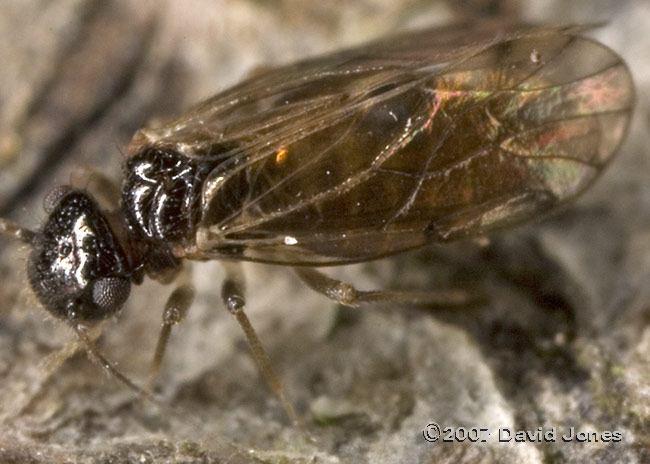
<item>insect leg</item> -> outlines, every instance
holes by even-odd
[[[83,348],[82,342],[77,338],[69,341],[55,352],[48,355],[41,363],[40,370],[42,374],[37,382],[30,382],[28,394],[22,401],[16,401],[6,408],[9,418],[15,418],[20,416],[30,409],[42,394],[50,379],[64,363],[64,362],[70,358],[78,351]],[[99,332],[92,336],[93,339],[99,337]]]
[[[272,365],[271,361],[263,347],[261,342],[244,311],[245,302],[244,291],[245,284],[241,264],[234,262],[222,262],[227,275],[222,286],[222,298],[229,312],[234,315],[244,332],[255,362],[274,394],[279,398],[286,413],[295,426],[301,428],[301,423],[292,405],[287,398],[281,382]]]
[[[153,390],[162,362],[171,332],[173,326],[181,322],[187,313],[193,301],[195,294],[195,290],[191,283],[191,273],[188,267],[184,266],[179,277],[181,281],[177,287],[171,294],[167,301],[163,312],[162,323],[156,347],[149,374],[148,386],[149,390]]]
[[[350,284],[330,277],[313,268],[303,267],[295,267],[294,271],[310,288],[345,306],[356,307],[361,304],[375,302],[425,306],[445,307],[454,306],[465,306],[486,301],[487,297],[479,292],[473,292],[463,289],[446,289],[427,292],[385,290],[359,291]]]

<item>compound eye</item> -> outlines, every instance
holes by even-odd
[[[73,190],[71,186],[65,185],[61,185],[53,189],[44,197],[43,202],[43,207],[45,212],[49,214],[53,212],[57,205],[59,204],[60,200]]]
[[[99,279],[93,283],[92,297],[93,303],[107,314],[117,312],[127,300],[130,293],[130,280],[118,277],[108,277]]]

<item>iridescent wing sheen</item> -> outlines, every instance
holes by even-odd
[[[580,28],[505,27],[492,24],[479,27],[466,25],[419,32],[279,68],[246,81],[202,103],[166,127],[137,134],[132,146],[153,145],[217,163],[203,187],[203,215],[195,243],[187,247],[186,257],[201,259],[224,257],[288,264],[324,265],[366,260],[441,241],[482,234],[535,217],[581,192],[598,175],[617,148],[626,131],[634,102],[633,84],[627,67],[615,53],[593,40],[578,36]]]

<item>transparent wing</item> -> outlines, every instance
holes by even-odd
[[[533,28],[490,22],[480,25],[463,24],[409,33],[332,54],[314,58],[263,72],[191,108],[176,120],[158,129],[145,129],[137,132],[127,152],[132,153],[153,144],[159,147],[181,148],[186,155],[200,157],[222,154],[226,157],[249,157],[254,149],[262,152],[269,145],[287,144],[337,122],[341,118],[407,90],[451,65],[462,66],[463,61],[497,44],[528,36],[549,36],[582,28],[574,27],[558,29]],[[504,58],[494,55],[491,60],[505,62]],[[495,54],[507,54],[508,50],[494,50]],[[486,62],[483,67],[495,64]]]
[[[332,264],[370,259],[439,241],[481,234],[531,218],[578,194],[595,178],[617,148],[627,129],[634,98],[630,73],[619,57],[601,44],[576,35],[580,28],[502,27],[492,24],[478,28],[466,25],[415,33],[280,68],[249,80],[197,106],[167,127],[135,136],[134,147],[156,144],[216,165],[203,187],[203,215],[196,242],[187,248],[187,256],[202,259],[232,255],[242,259],[293,264]]]

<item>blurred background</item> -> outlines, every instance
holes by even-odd
[[[650,4],[644,0],[507,1],[377,0],[306,2],[295,0],[211,0],[167,1],[25,0],[0,5],[0,215],[36,229],[44,218],[41,199],[52,187],[69,182],[75,167],[94,168],[119,182],[123,150],[137,128],[176,116],[185,108],[263,69],[408,29],[497,17],[547,24],[600,24],[588,34],[620,53],[631,68],[637,87],[637,105],[629,137],[611,166],[584,196],[553,216],[485,240],[446,245],[400,257],[327,271],[362,288],[440,288],[460,284],[488,290],[490,302],[461,310],[370,306],[354,310],[341,308],[303,286],[288,269],[246,264],[249,315],[315,443],[293,428],[252,362],[240,330],[220,303],[220,263],[198,263],[193,267],[198,296],[186,320],[174,331],[158,385],[159,398],[174,411],[148,405],[78,353],[55,369],[51,357],[75,337],[63,324],[47,315],[26,287],[26,247],[0,237],[0,462],[486,462],[642,462],[650,460],[650,328],[650,134],[650,34]],[[159,328],[162,308],[171,288],[147,281],[135,289],[122,312],[108,325],[99,346],[135,383],[144,384]],[[621,443],[469,443],[426,443],[421,432],[430,421],[445,426],[535,430],[539,427],[590,431],[621,430]]]

